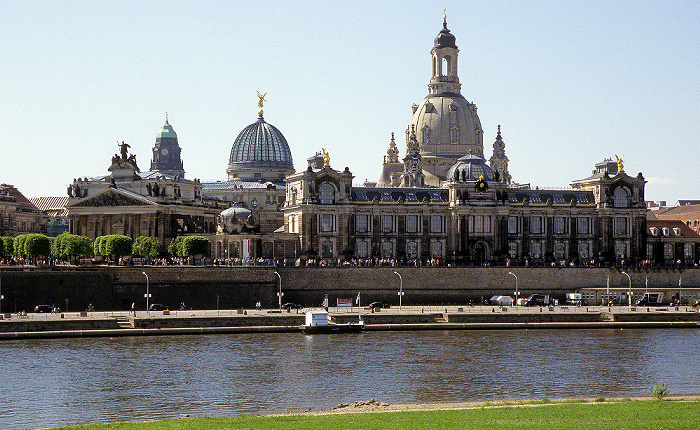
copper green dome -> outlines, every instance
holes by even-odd
[[[157,134],[156,138],[177,138],[177,135],[174,130],[172,126],[169,124],[167,118],[165,123]]]
[[[240,169],[275,169],[294,170],[291,152],[288,144],[284,136],[277,128],[270,124],[260,115],[255,123],[249,125],[240,132],[232,147],[227,171],[234,171]]]

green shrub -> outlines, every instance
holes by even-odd
[[[159,238],[144,236],[137,237],[132,246],[132,255],[139,256],[149,256],[151,257],[159,255],[160,249],[160,243]]]
[[[658,400],[661,400],[666,397],[669,393],[668,387],[666,383],[661,383],[655,382],[654,385],[650,389],[652,396]]]

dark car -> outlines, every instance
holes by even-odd
[[[49,313],[53,312],[53,307],[50,305],[42,304],[35,306],[34,312],[39,313]]]
[[[164,311],[169,310],[169,307],[162,304],[151,304],[149,308],[150,311]]]
[[[369,304],[368,307],[372,309],[381,308],[386,309],[390,308],[390,305],[385,303],[379,302],[373,302]]]
[[[547,298],[545,295],[537,294],[532,294],[527,298],[525,303],[524,306],[545,306],[549,303],[547,303]]]
[[[302,305],[289,302],[291,303],[286,303],[282,305],[282,308],[286,310],[297,309],[302,309],[303,307]]]

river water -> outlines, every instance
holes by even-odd
[[[175,418],[185,413],[194,416],[215,416],[303,411],[312,408],[320,409],[371,398],[388,403],[484,401],[504,399],[634,396],[647,395],[655,381],[667,383],[672,394],[700,393],[700,331],[691,329],[660,330],[556,330],[369,332],[353,335],[251,334],[4,341],[0,345],[0,391],[3,397],[0,419],[0,429],[45,427],[87,422],[128,421]]]

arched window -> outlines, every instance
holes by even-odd
[[[429,144],[429,132],[430,130],[428,126],[426,126],[422,128],[422,143],[425,144]]]
[[[331,184],[325,183],[319,187],[320,199],[320,204],[335,204],[335,189]]]
[[[436,241],[436,242],[431,243],[431,256],[434,258],[439,258],[443,257],[443,247],[442,242],[440,242]]]
[[[619,208],[624,208],[629,207],[629,195],[626,189],[622,187],[617,187],[614,192],[614,207]]]

